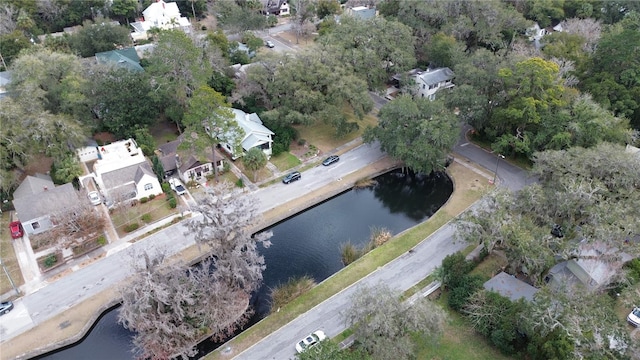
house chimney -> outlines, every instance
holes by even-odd
[[[177,165],[178,169],[181,165],[180,160],[180,158],[178,154],[175,154],[176,167]]]

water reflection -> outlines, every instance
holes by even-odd
[[[375,178],[378,185],[356,191],[348,191],[339,195],[278,224],[271,228],[274,234],[271,248],[259,250],[265,258],[264,284],[254,296],[253,305],[256,311],[248,326],[260,320],[269,312],[270,307],[268,294],[271,288],[293,277],[308,275],[319,283],[341,269],[340,246],[347,241],[360,246],[368,241],[372,227],[385,228],[396,234],[421,222],[435,213],[448,199],[452,191],[452,183],[446,175],[440,174],[429,176],[407,173],[397,170]],[[117,309],[107,313],[82,342],[75,346],[39,358],[72,360],[79,359],[133,359],[131,340],[131,333],[117,323]],[[218,344],[206,342],[199,346],[201,356],[216,348]]]

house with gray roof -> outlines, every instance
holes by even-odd
[[[55,185],[49,176],[40,174],[34,176],[27,176],[13,194],[14,198],[13,202],[18,218],[27,234],[38,234],[47,231],[55,226],[52,220],[52,216],[62,211],[77,207],[82,200],[80,192],[75,189],[71,183],[58,186]]]
[[[501,271],[500,273],[495,276],[483,284],[483,287],[487,290],[496,292],[501,295],[508,298],[513,301],[516,301],[522,298],[528,301],[532,301],[538,289],[517,278],[514,276]]]
[[[210,148],[205,150],[201,154],[194,150],[188,149],[183,150],[178,148],[183,141],[181,135],[177,140],[169,142],[158,147],[157,154],[162,164],[166,176],[171,176],[175,174],[185,183],[205,177],[214,174],[213,164],[214,160]],[[216,149],[215,154],[215,161],[219,170],[223,170],[224,158]]]
[[[241,146],[244,152],[256,147],[260,148],[269,159],[272,153],[273,132],[263,125],[262,121],[256,113],[248,114],[240,109],[231,109],[235,116],[235,120],[244,133],[241,139]],[[221,144],[222,148],[230,154],[234,160],[243,155],[234,150],[231,144],[223,143],[225,144]]]
[[[96,60],[98,64],[112,64],[118,67],[124,68],[130,71],[138,72],[145,71],[140,64],[140,59],[137,52],[135,48],[132,47],[128,48],[115,50],[97,53],[95,54]]]
[[[392,79],[396,87],[403,88],[402,81],[410,83],[406,87],[411,94],[415,97],[426,98],[430,100],[434,100],[437,92],[441,90],[454,87],[453,80],[455,76],[452,70],[447,67],[442,68],[430,69],[425,70],[417,69],[413,69],[404,74],[395,75]]]

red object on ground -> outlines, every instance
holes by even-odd
[[[18,221],[14,221],[10,223],[9,228],[10,226],[11,237],[14,239],[21,238],[23,235],[23,229],[20,222]]]

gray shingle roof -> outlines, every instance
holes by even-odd
[[[13,195],[14,199],[18,199],[40,193],[46,190],[45,188],[49,189],[53,189],[55,186],[53,182],[49,176],[41,174],[36,174],[36,176],[27,176],[15,191]]]
[[[102,174],[102,180],[107,190],[116,188],[132,182],[135,182],[141,178],[144,173],[149,173],[154,176],[150,166],[147,162],[143,162],[145,163],[136,164],[123,168],[119,169],[106,173]],[[144,168],[141,171],[140,168]]]
[[[454,78],[454,74],[452,70],[448,68],[440,68],[432,70],[426,71],[419,75],[420,79],[427,85],[434,85],[444,81],[450,80]]]
[[[538,289],[520,280],[515,277],[504,272],[501,272],[488,281],[484,283],[484,288],[498,293],[503,296],[510,298],[513,302],[523,297],[530,302],[533,298]]]
[[[34,219],[53,214],[63,210],[77,207],[80,203],[80,192],[76,191],[71,182],[63,185],[55,187],[52,186],[45,190],[18,198],[13,201],[17,213],[20,221],[25,222]]]

